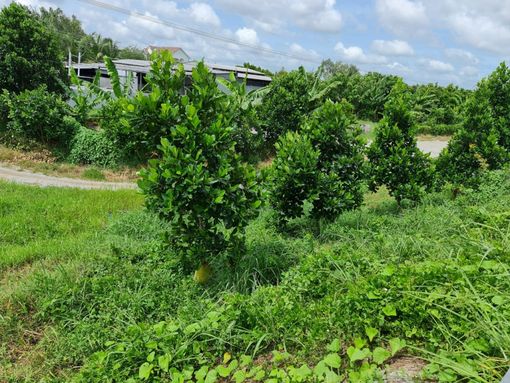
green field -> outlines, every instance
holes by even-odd
[[[472,381],[487,382],[499,380],[510,365],[510,277],[510,181],[508,173],[492,173],[479,192],[466,191],[454,200],[448,192],[430,195],[421,206],[401,211],[384,193],[367,196],[366,206],[359,211],[344,214],[333,223],[316,227],[306,217],[291,222],[287,234],[278,234],[273,225],[270,210],[266,210],[247,228],[247,253],[233,269],[213,269],[213,278],[206,287],[197,285],[191,276],[183,275],[177,262],[161,241],[165,226],[142,209],[142,198],[133,191],[87,191],[48,188],[44,189],[0,183],[0,382],[67,382],[73,379],[85,382],[140,381],[150,367],[148,381],[169,382],[172,371],[165,372],[165,359],[182,374],[221,364],[224,353],[252,360],[257,369],[278,374],[306,363],[311,369],[327,355],[333,373],[353,380],[366,369],[374,369],[365,381],[374,381],[386,369],[375,364],[376,355],[385,355],[388,363],[407,355],[427,360],[429,372],[447,382],[467,377]],[[407,344],[390,359],[395,340]]]

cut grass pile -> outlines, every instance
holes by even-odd
[[[338,376],[354,381],[374,381],[382,376],[376,361],[391,356],[388,350],[400,350],[394,355],[415,355],[427,360],[426,373],[441,381],[468,380],[482,382],[497,381],[510,366],[510,246],[510,182],[508,172],[491,173],[479,191],[464,191],[455,201],[447,191],[429,196],[421,206],[401,211],[384,192],[368,196],[367,205],[360,211],[347,213],[331,224],[314,225],[307,217],[292,221],[286,234],[275,231],[271,210],[265,210],[247,229],[247,254],[229,269],[220,259],[213,267],[213,277],[207,286],[198,286],[189,275],[183,275],[178,262],[161,241],[166,225],[141,209],[141,197],[134,192],[88,191],[41,189],[0,183],[0,382],[42,381],[65,382],[73,380],[85,382],[171,381],[171,376],[221,364],[230,355],[246,354],[260,366],[270,360],[282,369],[287,365],[321,366],[322,356]]]

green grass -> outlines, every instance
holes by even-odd
[[[82,382],[139,381],[140,366],[153,363],[152,376],[159,375],[162,381],[171,381],[158,364],[159,357],[171,355],[171,365],[181,371],[202,365],[214,366],[225,352],[258,357],[256,365],[263,366],[271,350],[288,351],[293,357],[272,357],[277,369],[305,362],[312,367],[329,352],[325,347],[336,339],[340,340],[341,367],[336,372],[353,378],[365,368],[360,362],[350,362],[345,350],[364,337],[370,348],[390,349],[390,339],[397,338],[407,341],[407,347],[396,355],[417,355],[428,360],[427,372],[437,379],[469,377],[472,381],[487,382],[498,380],[509,366],[510,308],[510,180],[507,173],[493,173],[479,191],[466,191],[454,201],[448,191],[430,195],[421,206],[401,211],[385,191],[367,196],[365,208],[342,215],[334,223],[314,225],[307,217],[291,221],[288,232],[279,233],[274,226],[271,210],[265,210],[247,228],[247,251],[235,267],[226,267],[220,258],[213,266],[213,277],[207,286],[198,286],[189,275],[184,275],[175,257],[161,240],[167,226],[141,208],[141,197],[132,192],[100,192],[33,188],[0,183],[0,246],[0,382],[41,381],[66,382],[80,374]],[[365,333],[368,327],[378,330],[374,339],[368,343]],[[364,381],[375,381],[374,374]]]
[[[71,252],[74,245],[89,241],[89,237],[105,226],[107,221],[124,210],[129,210],[142,205],[142,196],[133,191],[86,191],[77,189],[57,188],[35,188],[0,182],[0,270],[39,258],[52,257]]]
[[[90,169],[86,169],[82,174],[82,177],[86,179],[88,179],[102,181],[106,180],[106,178],[104,174],[99,170],[95,168],[88,168]]]

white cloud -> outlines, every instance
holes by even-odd
[[[389,69],[393,70],[398,73],[405,72],[410,72],[411,70],[410,68],[398,62],[394,62],[389,64],[388,64],[385,66]]]
[[[312,31],[332,33],[337,32],[341,29],[342,23],[342,15],[336,7],[336,0],[261,0],[257,1],[249,0],[215,0],[219,5],[230,11],[234,11],[257,26],[266,31],[274,32],[282,29],[288,26],[295,26]]]
[[[399,40],[374,40],[372,44],[372,50],[381,55],[392,56],[410,56],[414,55],[414,51],[410,44],[405,41]]]
[[[407,36],[424,31],[423,28],[427,26],[429,22],[425,7],[422,2],[418,1],[404,0],[376,0],[376,11],[380,22],[385,28],[398,35],[403,35]]]
[[[450,59],[458,62],[462,62],[466,63],[475,64],[475,65],[479,63],[479,59],[470,52],[462,49],[454,48],[449,48],[444,51],[446,57]]]
[[[301,57],[307,60],[319,60],[320,56],[315,50],[311,49],[306,49],[300,45],[296,43],[294,43],[290,45],[289,49],[289,53],[290,53],[296,56]]]
[[[459,13],[449,17],[449,23],[459,40],[469,44],[474,47],[498,53],[510,53],[510,26],[508,23],[493,17],[480,14]]]
[[[438,60],[434,59],[422,59],[418,61],[421,64],[427,69],[433,72],[440,73],[446,73],[453,72],[455,69],[452,64]]]
[[[461,76],[470,77],[476,77],[479,75],[479,71],[478,68],[471,66],[466,66],[461,68],[459,73]]]
[[[259,43],[259,38],[258,40],[257,32],[253,29],[244,27],[240,29],[238,29],[235,33],[235,34],[238,40],[242,43],[248,44],[255,45]]]
[[[387,58],[380,55],[366,54],[362,48],[356,46],[346,47],[343,43],[339,42],[335,46],[334,50],[339,53],[342,59],[349,63],[360,64],[383,64],[387,62]]]
[[[217,27],[221,26],[221,23],[219,18],[211,6],[205,3],[192,3],[189,9],[191,17],[198,23],[211,25]]]

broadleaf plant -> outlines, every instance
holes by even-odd
[[[234,254],[242,249],[245,227],[261,203],[255,170],[241,161],[235,149],[231,119],[232,112],[227,108],[226,95],[219,90],[213,75],[201,61],[193,70],[191,87],[186,94],[178,97],[179,104],[175,106],[164,104],[160,107],[172,109],[176,123],[162,128],[170,133],[161,139],[158,158],[150,161],[147,169],[142,172],[139,184],[146,197],[147,206],[171,223],[171,231],[168,235],[168,241],[180,256],[185,267],[189,269],[210,264],[213,258],[227,251],[230,263],[235,262]],[[172,79],[172,75],[180,76],[179,70],[174,74],[171,67],[160,66],[161,73],[153,73],[153,77]],[[157,92],[175,95],[175,90],[158,88]],[[173,83],[165,80],[165,84]]]

